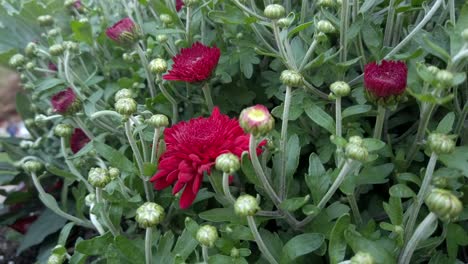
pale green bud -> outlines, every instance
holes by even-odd
[[[349,95],[350,91],[351,90],[349,85],[345,82],[341,81],[336,81],[338,82],[335,82],[330,85],[330,89],[336,97],[343,97]]]
[[[55,44],[49,47],[49,53],[53,56],[59,56],[63,54],[65,50],[64,46],[60,44]]]
[[[67,124],[58,124],[54,129],[54,134],[60,137],[69,137],[73,132],[73,128],[71,125]]]
[[[135,100],[131,98],[121,98],[114,105],[117,112],[124,116],[129,116],[137,112],[137,104]]]
[[[94,187],[102,188],[106,186],[111,180],[108,170],[107,170],[103,168],[91,168],[88,174],[88,180],[90,184]]]
[[[154,127],[155,128],[161,128],[166,127],[169,125],[169,121],[167,116],[160,114],[155,114],[157,115],[152,115],[148,120],[147,118],[146,123]]]
[[[451,221],[456,219],[463,210],[463,206],[459,199],[450,191],[442,189],[435,188],[430,191],[425,200],[426,205],[428,206],[429,210],[435,214],[444,221]]]
[[[155,74],[158,74],[166,72],[167,68],[167,64],[165,60],[160,58],[155,58],[157,59],[154,59],[150,62],[148,67],[151,72]]]
[[[213,247],[219,236],[218,235],[217,229],[213,226],[209,225],[204,225],[197,230],[196,237],[197,241],[202,245],[208,247]]]
[[[303,76],[298,72],[291,70],[285,70],[281,73],[280,78],[281,82],[285,85],[293,87],[298,87],[302,86],[303,82]]]
[[[231,174],[235,172],[240,169],[240,162],[239,157],[231,153],[220,154],[216,159],[216,169],[228,174]]]
[[[285,9],[282,5],[276,4],[270,4],[265,7],[264,12],[265,17],[266,17],[272,20],[276,20],[281,18],[285,16]]]
[[[234,205],[234,210],[237,215],[244,216],[252,216],[256,214],[260,209],[258,202],[256,198],[250,195],[246,194],[247,195],[242,195],[238,197]]]
[[[146,202],[136,210],[136,214],[135,219],[137,223],[138,223],[140,227],[145,228],[153,227],[157,225],[162,222],[165,216],[164,208],[157,204],[152,202]]]

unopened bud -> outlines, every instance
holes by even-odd
[[[256,137],[265,135],[269,133],[274,127],[274,119],[266,107],[262,105],[256,105],[247,108],[242,111],[239,118],[239,123],[246,133],[252,134]]]
[[[335,5],[335,1],[333,0],[319,0],[318,3],[319,6],[324,7],[334,7]]]
[[[359,251],[351,258],[351,264],[374,264],[375,262],[373,257],[368,253],[366,253]]]
[[[122,89],[118,91],[117,91],[114,97],[114,100],[117,101],[124,98],[132,98],[133,96],[133,92],[129,89]]]
[[[94,193],[91,193],[85,196],[85,205],[89,207],[90,207],[96,203],[96,197]]]
[[[428,136],[428,137],[427,141],[428,145],[431,150],[432,151],[439,155],[442,154],[448,154],[454,151],[455,147],[455,141],[448,136],[448,135],[437,133],[433,133]]]
[[[112,180],[113,180],[119,177],[120,175],[120,171],[119,169],[114,167],[110,167],[108,170],[109,176],[111,179]]]
[[[338,82],[335,82],[330,85],[330,89],[336,97],[343,97],[349,95],[350,91],[351,90],[349,85],[345,82],[341,81],[336,81]]]
[[[264,12],[265,17],[266,17],[272,20],[276,20],[281,18],[285,16],[285,9],[282,5],[276,4],[270,4],[265,7]]]
[[[168,36],[164,34],[161,34],[156,36],[156,40],[160,43],[164,43],[168,40]]]
[[[61,29],[59,28],[54,28],[50,30],[47,33],[48,37],[55,37],[59,35],[61,31]]]
[[[427,68],[427,69],[433,76],[437,76],[438,72],[439,74],[440,69],[438,67],[431,65],[430,64]]]
[[[425,202],[428,207],[430,211],[437,215],[440,219],[444,221],[448,221],[455,220],[463,210],[463,206],[459,199],[450,191],[442,189],[434,188],[430,192],[426,198]]]
[[[49,15],[42,15],[44,16],[40,16],[37,18],[38,24],[39,22],[39,25],[44,27],[53,25],[54,21],[53,17]]]
[[[368,156],[368,152],[367,148],[363,146],[361,137],[354,136],[350,138],[349,142],[346,146],[345,149],[345,153],[348,158],[359,161],[363,162],[367,160]]]
[[[24,163],[23,166],[22,166],[25,171],[29,173],[35,173],[43,169],[42,163],[38,162],[40,161],[33,160],[29,160]]]
[[[213,226],[209,225],[204,225],[197,230],[196,237],[197,241],[202,245],[208,247],[213,247],[219,236],[218,235],[217,229]]]
[[[157,204],[152,202],[146,202],[136,210],[136,214],[135,219],[137,223],[138,223],[140,227],[145,228],[153,227],[157,225],[162,222],[165,216],[164,208]]]
[[[216,169],[228,174],[231,174],[239,170],[240,166],[240,162],[239,157],[231,153],[220,154],[216,159]]]
[[[161,20],[164,24],[169,25],[173,23],[173,21],[172,17],[168,14],[161,14],[160,17]]]
[[[467,42],[468,42],[468,28],[464,29],[461,33],[461,36],[464,41]]]
[[[292,24],[293,20],[287,17],[283,17],[283,18],[278,19],[277,23],[279,27],[283,28],[287,28]]]
[[[25,48],[25,52],[26,56],[31,57],[35,56],[37,52],[37,44],[33,42],[29,42]]]
[[[121,98],[114,105],[117,112],[124,116],[129,116],[137,112],[137,104],[135,100],[131,98]]]
[[[23,66],[26,62],[26,58],[21,54],[16,54],[12,56],[9,61],[9,65],[13,67],[19,67]]]
[[[167,116],[161,114],[157,114],[150,117],[150,118],[146,120],[146,123],[154,127],[155,128],[161,128],[166,127],[169,125],[169,121]]]
[[[258,202],[256,198],[250,195],[246,194],[247,195],[242,195],[238,197],[234,205],[234,210],[237,215],[244,216],[252,216],[256,214],[260,209]]]
[[[167,64],[165,60],[160,58],[156,58],[158,59],[153,59],[149,64],[149,69],[152,73],[157,74],[166,72],[167,68]]]
[[[326,34],[335,32],[336,29],[335,28],[329,21],[325,20],[320,20],[319,22],[318,20],[316,27],[319,32],[321,32],[326,33]]]
[[[73,128],[71,125],[67,124],[58,124],[54,129],[54,134],[60,137],[69,137],[73,132]]]
[[[441,85],[446,88],[451,87],[454,77],[452,73],[446,70],[440,70],[436,75],[436,80],[440,82]]]
[[[64,46],[60,44],[55,44],[49,47],[49,53],[53,56],[58,56],[62,55],[65,50]]]
[[[298,87],[302,86],[303,82],[303,76],[298,72],[291,70],[285,70],[281,73],[280,78],[281,82],[285,85],[293,87]]]
[[[91,168],[88,174],[88,180],[90,184],[94,187],[101,188],[105,187],[110,181],[111,180],[109,174],[108,170],[103,168]]]

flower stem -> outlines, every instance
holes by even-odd
[[[335,109],[335,124],[336,130],[335,135],[338,139],[342,137],[342,112],[341,103],[342,101],[340,96],[336,96]],[[341,163],[342,156],[343,150],[341,146],[337,146],[336,155],[336,163],[337,165]]]
[[[145,238],[145,258],[146,264],[152,264],[152,229],[151,227],[147,227],[146,229]]]
[[[68,158],[65,139],[64,137],[61,137],[61,151],[64,158],[65,162],[72,174],[74,174],[78,179],[84,183],[89,193],[91,193],[93,192],[93,188],[89,182],[85,179],[77,169],[73,163]]]
[[[203,245],[202,244],[202,249],[203,263],[208,264],[209,259],[208,248],[207,246]]]
[[[187,6],[186,11],[186,31],[185,29],[186,36],[186,40],[188,45],[190,46],[191,42],[191,34],[190,30],[191,18],[191,7],[189,6]]]
[[[302,71],[307,64],[307,63],[312,55],[314,51],[316,46],[317,46],[318,42],[316,38],[314,38],[313,41],[310,46],[306,53],[306,54],[303,59],[299,67],[299,71]],[[306,2],[305,0],[304,2]]]
[[[79,89],[76,87],[70,74],[69,60],[70,54],[68,50],[66,51],[65,52],[64,59],[63,63],[64,71],[65,78],[74,92],[78,97],[79,99],[83,101],[85,98],[81,93]]]
[[[380,139],[382,135],[383,127],[385,119],[386,112],[386,108],[383,106],[379,104],[378,106],[376,120],[375,124],[373,137],[380,140]]]
[[[347,0],[342,0],[341,10],[340,21],[340,45],[342,48],[340,54],[340,61],[343,62],[347,60],[347,42],[348,42],[347,38],[349,22],[349,1]]]
[[[102,206],[104,208],[100,208],[100,211],[101,217],[107,227],[114,237],[118,235],[119,232],[117,230],[114,226],[109,217],[105,209],[105,205],[103,200],[102,197],[102,188],[96,187],[95,193],[96,197],[96,202]]]
[[[65,212],[60,209],[55,200],[52,200],[55,202],[51,204],[51,200],[47,199],[50,195],[46,193],[41,184],[35,172],[31,172],[31,176],[35,187],[39,193],[39,198],[43,203],[43,204],[55,213],[60,216],[81,226],[88,228],[94,228],[94,226],[89,221],[80,219]]]
[[[437,162],[438,156],[435,152],[432,152],[426,170],[423,180],[422,184],[418,193],[415,201],[413,205],[409,211],[409,219],[406,225],[405,235],[408,239],[412,235],[414,227],[416,223],[417,218],[420,209],[429,189],[429,187],[433,177],[433,173]]]
[[[173,96],[169,93],[162,83],[159,74],[156,78],[156,80],[161,91],[168,101],[171,103],[172,107],[172,114],[171,123],[173,126],[176,122],[177,124],[178,116],[178,106],[177,102]]]
[[[231,193],[229,187],[229,174],[227,173],[223,173],[222,185],[224,194],[227,197],[231,204],[234,204],[236,200],[235,199]]]
[[[433,109],[434,111],[435,105],[433,104],[422,103],[421,110],[419,122],[417,133],[409,150],[406,159],[405,169],[409,167],[411,164],[422,143],[426,130],[428,124],[432,115]]]
[[[151,97],[154,97],[156,92],[156,90],[154,86],[154,78],[148,68],[148,62],[145,53],[142,49],[138,42],[135,46],[135,48],[138,54],[144,70],[146,75],[149,88]]]
[[[282,119],[282,124],[280,140],[280,166],[279,189],[279,195],[280,199],[284,199],[287,193],[286,178],[286,153],[287,133],[288,125],[292,94],[292,88],[287,84],[286,89]]]
[[[320,201],[318,205],[317,206],[318,209],[323,209],[327,203],[331,198],[344,180],[347,175],[351,170],[353,166],[354,161],[348,159],[344,164],[340,172],[330,188]],[[298,227],[300,227],[304,226],[314,219],[315,215],[310,215],[305,218],[305,219],[300,222],[299,221]]]
[[[356,199],[354,193],[347,196],[348,201],[351,208],[352,213],[354,218],[355,224],[358,226],[362,224],[362,218],[360,214],[359,207],[358,207]]]
[[[404,248],[403,252],[400,257],[398,263],[401,264],[409,264],[412,256],[419,242],[423,236],[427,236],[430,231],[431,227],[432,224],[433,226],[434,221],[437,221],[437,217],[434,213],[430,212],[426,217],[420,224],[415,231],[411,238],[407,244]]]
[[[288,68],[293,68],[293,63],[291,62],[287,52],[285,48],[284,44],[281,40],[281,38],[279,28],[275,20],[274,22],[273,20],[272,24],[274,36],[278,47],[279,52],[285,63]]]
[[[257,244],[260,250],[269,263],[274,264],[278,264],[278,263],[272,255],[266,246],[259,233],[253,216],[247,216],[248,224]]]
[[[386,25],[384,33],[384,38],[383,43],[385,46],[389,46],[391,43],[393,31],[395,15],[395,0],[390,0],[388,8],[387,16]]]
[[[159,144],[159,140],[161,129],[159,128],[155,128],[154,133],[152,147],[151,157],[150,161],[153,165],[156,161],[158,152]]]
[[[214,106],[211,94],[211,90],[210,86],[208,82],[207,82],[203,85],[202,89],[205,99],[208,109],[209,112],[211,113],[213,109]]]

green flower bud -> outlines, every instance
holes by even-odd
[[[123,53],[122,58],[124,61],[128,63],[132,63],[134,61],[133,56],[132,56],[128,53]]]
[[[358,136],[351,136],[348,141],[349,141],[350,144],[354,144],[362,146],[363,144],[364,143],[362,138]]]
[[[42,163],[36,160],[28,160],[30,161],[26,161],[22,166],[24,171],[28,172],[29,173],[35,173],[41,171],[43,167]]]
[[[293,20],[287,17],[282,18],[278,19],[277,23],[280,28],[287,28],[292,24]]]
[[[169,121],[167,116],[160,114],[155,114],[157,115],[152,115],[148,120],[147,118],[146,123],[154,127],[155,128],[161,128],[166,127],[169,125]]]
[[[96,197],[94,193],[91,193],[85,196],[85,205],[89,207],[90,207],[96,203]]]
[[[35,87],[33,83],[29,82],[23,85],[23,87],[27,90],[31,90],[35,88],[33,87]]]
[[[88,23],[89,22],[88,18],[84,17],[83,17],[79,19],[79,22],[82,23]]]
[[[161,14],[160,17],[161,20],[164,24],[169,25],[173,23],[173,21],[172,17],[168,14]]]
[[[274,119],[267,108],[262,105],[256,105],[244,109],[241,113],[239,119],[239,123],[246,133],[252,134],[256,137],[265,135],[269,133],[274,127]]]
[[[9,65],[13,67],[19,67],[23,66],[26,62],[26,58],[21,54],[16,54],[12,56],[9,61]]]
[[[216,159],[216,169],[228,174],[231,174],[239,170],[240,166],[240,162],[239,157],[231,153],[220,154]]]
[[[26,140],[22,140],[19,145],[20,147],[20,148],[24,149],[28,149],[31,148],[34,143],[32,141]]]
[[[359,251],[351,258],[351,264],[374,264],[375,262],[373,257],[368,253],[366,253]]]
[[[26,69],[29,70],[33,70],[36,66],[34,62],[28,62],[25,66]]]
[[[118,91],[117,91],[114,97],[114,100],[117,101],[124,98],[132,98],[133,96],[133,92],[129,89],[122,89]]]
[[[31,57],[35,56],[37,52],[37,44],[33,42],[29,42],[25,48],[25,52],[26,56]]]
[[[242,195],[238,197],[234,205],[234,210],[237,215],[242,216],[252,216],[256,214],[260,209],[258,202],[256,198],[250,195],[246,194],[247,195]]]
[[[49,15],[42,15],[44,16],[40,16],[37,18],[38,24],[39,22],[39,25],[44,27],[53,25],[54,21],[53,17]]]
[[[303,76],[298,72],[291,70],[285,70],[281,73],[280,78],[281,82],[285,85],[293,87],[298,87],[302,86],[303,82]]]
[[[265,7],[264,12],[265,17],[266,17],[272,20],[276,20],[285,16],[285,9],[282,5],[276,4],[270,4]]]
[[[47,261],[47,264],[60,264],[64,263],[66,256],[65,254],[55,254],[55,253],[50,255]]]
[[[428,195],[425,200],[426,205],[428,206],[429,210],[438,216],[441,220],[446,221],[450,221],[455,220],[462,211],[463,210],[463,206],[459,199],[450,191],[442,189],[434,188]]]
[[[110,167],[108,171],[109,173],[109,178],[110,176],[111,180],[113,180],[119,177],[120,175],[120,171],[119,169],[114,167]]]
[[[439,73],[440,69],[438,67],[431,65],[429,65],[426,69],[434,76],[435,76]]]
[[[103,168],[91,168],[88,174],[88,180],[90,184],[94,187],[103,188],[111,181],[108,170]]]
[[[135,219],[139,226],[143,228],[153,227],[157,225],[162,222],[165,216],[164,208],[157,204],[152,202],[146,202],[136,210],[136,215]]]
[[[167,68],[167,64],[165,60],[160,58],[156,58],[158,59],[154,59],[150,62],[148,67],[151,72],[155,74],[163,73],[166,72]]]
[[[47,32],[48,37],[55,37],[59,35],[60,35],[61,29],[59,28],[55,28],[50,30]]]
[[[319,32],[321,32],[326,33],[326,34],[335,32],[336,29],[335,28],[329,21],[325,20],[320,20],[319,22],[318,20],[316,27]]]
[[[168,36],[164,34],[161,34],[156,36],[156,40],[160,43],[164,43],[168,40]]]
[[[63,43],[64,47],[69,50],[74,52],[78,52],[79,50],[79,44],[75,42],[71,41],[67,41]]]
[[[338,82],[335,82],[330,85],[330,89],[336,97],[343,97],[349,95],[350,91],[351,90],[349,85],[345,82],[341,81],[336,81]]]
[[[324,7],[334,7],[335,5],[335,1],[333,0],[319,0],[318,3],[319,6]]]
[[[53,56],[59,56],[63,54],[65,50],[64,46],[60,44],[55,44],[49,47],[49,53]]]
[[[115,104],[115,108],[117,112],[124,116],[129,116],[137,112],[137,104],[135,100],[131,98],[120,98]]]
[[[464,29],[461,33],[461,36],[464,41],[467,42],[468,42],[468,28]]]
[[[367,160],[368,156],[368,152],[367,148],[364,147],[362,143],[362,139],[360,137],[354,136],[349,139],[349,143],[346,145],[345,149],[345,153],[348,158],[359,161],[363,162]]]
[[[427,141],[428,145],[431,150],[432,151],[439,155],[442,154],[448,154],[454,151],[455,147],[455,141],[451,139],[448,135],[437,133],[433,133],[428,136]]]
[[[436,75],[436,79],[443,87],[447,87],[447,88],[452,86],[452,84],[454,77],[452,73],[446,70],[440,70]]]
[[[56,136],[63,137],[69,137],[73,132],[73,128],[71,125],[67,124],[58,124],[54,129],[54,133]]]
[[[208,247],[213,247],[219,236],[218,235],[217,229],[213,226],[209,225],[204,225],[197,230],[196,237],[197,241],[202,245]]]
[[[230,252],[230,256],[234,258],[236,258],[240,257],[240,253],[239,249],[238,249],[234,247],[233,247]]]
[[[437,176],[432,179],[432,183],[435,187],[440,188],[446,188],[448,185],[448,179],[445,177],[441,176]]]
[[[183,0],[184,4],[187,6],[191,7],[197,5],[199,2],[199,0]]]

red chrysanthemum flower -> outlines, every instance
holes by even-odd
[[[73,3],[73,7],[78,10],[81,10],[83,6],[82,5],[81,1],[79,0],[78,0]]]
[[[75,128],[73,133],[70,138],[70,147],[73,153],[75,154],[79,152],[90,140],[81,128]]]
[[[183,1],[181,0],[176,0],[176,11],[179,12],[182,8],[184,5]]]
[[[61,91],[51,97],[51,103],[55,112],[57,112],[61,114],[70,114],[74,113],[79,110],[79,108],[81,104],[73,90],[70,87],[65,90]]]
[[[48,69],[52,71],[56,71],[54,72],[58,71],[57,65],[51,62],[49,62],[48,65]]]
[[[211,169],[215,164],[216,158],[221,154],[229,152],[241,157],[243,151],[248,151],[249,139],[249,135],[245,134],[236,119],[232,119],[227,116],[220,113],[219,109],[215,107],[210,117],[206,118],[202,117],[179,123],[164,131],[164,137],[166,145],[166,152],[161,156],[158,168],[158,172],[150,179],[154,184],[155,189],[161,190],[173,184],[175,184],[171,193],[175,194],[184,189],[179,203],[180,207],[184,209],[189,207],[193,202],[198,192],[202,182],[204,172],[210,175]]]
[[[205,46],[198,42],[193,44],[191,48],[183,48],[180,53],[173,58],[174,63],[170,72],[162,77],[166,80],[172,80],[190,82],[190,83],[203,81],[209,78],[217,65],[220,57],[220,50],[216,46],[212,47]]]
[[[136,42],[134,41],[137,41],[139,37],[137,25],[133,22],[133,20],[127,17],[119,21],[112,26],[106,30],[106,35],[111,39],[116,42],[120,44],[132,44]]]
[[[364,83],[366,90],[370,93],[375,97],[379,98],[388,97],[394,95],[400,95],[405,91],[407,82],[407,67],[405,63],[401,61],[388,61],[384,60],[379,64],[373,62],[366,65],[364,71]]]

